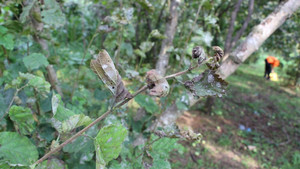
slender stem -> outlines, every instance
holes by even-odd
[[[172,74],[165,77],[165,79],[169,79],[177,76],[180,76],[187,73],[188,72],[189,72],[194,69],[198,67],[199,67],[198,63],[196,66],[191,67],[186,70]]]
[[[21,87],[22,88],[16,89],[16,90],[12,99],[10,102],[10,103],[6,111],[0,119],[1,122],[2,120],[8,113],[15,99],[15,98],[20,91],[27,86],[27,84]]]
[[[71,142],[81,135],[90,128],[99,122],[106,117],[116,109],[122,106],[139,94],[149,88],[147,87],[149,86],[145,85],[142,87],[129,98],[127,98],[117,104],[112,108],[105,113],[99,117],[94,121],[80,131],[64,142],[57,147],[46,154],[32,165],[36,165],[40,163],[45,160],[53,154],[59,151],[60,150],[69,143]],[[200,65],[196,65],[196,66],[190,68],[184,71],[173,74],[165,77],[166,79],[174,77],[179,76],[188,72],[194,69]]]
[[[12,100],[11,100],[9,105],[6,111],[1,118],[0,120],[1,122],[3,118],[8,114],[9,110],[13,103],[15,98],[16,97],[18,93],[18,89],[17,88],[16,92],[15,92],[13,97]]]
[[[111,113],[117,108],[120,107],[142,92],[146,90],[148,88],[147,85],[145,85],[135,93],[134,93],[132,98],[127,98],[123,100],[124,101],[118,103],[116,106],[109,110],[87,126],[83,129],[64,142],[57,147],[46,154],[32,165],[36,165],[47,159],[49,157],[54,153],[58,152],[61,149],[66,145],[74,140],[78,137],[83,133],[106,117]]]

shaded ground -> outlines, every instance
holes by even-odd
[[[215,100],[213,112],[209,113],[205,113],[203,108],[205,99],[193,108],[194,110],[186,112],[176,121],[180,125],[186,125],[192,127],[195,131],[203,134],[203,142],[199,145],[191,146],[191,143],[181,142],[186,148],[186,153],[181,155],[174,152],[170,161],[173,162],[172,167],[175,168],[269,168],[300,168],[300,105],[299,90],[282,86],[280,83],[268,81],[260,76],[261,72],[251,66],[244,66],[228,79],[230,84],[227,94],[224,98],[219,98]]]

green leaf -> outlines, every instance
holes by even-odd
[[[14,121],[17,127],[23,135],[26,135],[31,133],[35,128],[34,119],[30,109],[14,105],[14,106],[11,107],[9,111],[9,115],[11,120]]]
[[[11,165],[23,165],[28,166],[33,163],[38,159],[38,153],[37,149],[27,137],[19,135],[18,133],[12,132],[1,132],[0,135],[0,157]]]
[[[61,10],[59,4],[55,1],[57,0],[46,0],[44,1],[45,5],[45,9],[41,12],[43,22],[47,24],[55,27],[56,28],[64,25],[66,20],[64,15]]]
[[[30,55],[23,58],[23,61],[27,69],[31,70],[36,69],[40,67],[49,65],[49,64],[46,57],[43,54],[39,53],[34,53],[30,54]]]
[[[155,8],[153,6],[148,0],[137,0],[138,3],[144,8],[148,11],[153,12]]]
[[[149,169],[171,169],[171,166],[168,160],[167,159],[163,159],[156,157],[155,159],[154,157],[153,164],[153,166]]]
[[[176,101],[176,105],[179,110],[188,110],[189,108],[189,99],[187,94],[185,94],[181,95],[183,96],[177,97]]]
[[[154,30],[152,30],[149,36],[149,38],[157,40],[165,39],[167,37],[162,34],[156,29]]]
[[[36,0],[29,0],[27,6],[22,9],[22,12],[20,16],[20,20],[23,24],[24,23],[29,15],[32,8]]]
[[[135,54],[141,57],[142,58],[146,58],[146,56],[144,52],[139,49],[135,49],[134,51],[134,55]]]
[[[127,129],[120,125],[111,124],[111,125],[106,126],[101,129],[95,139],[96,157],[96,168],[104,168],[107,163],[112,160],[118,157],[121,151],[122,147],[121,145],[124,140],[127,136]]]
[[[5,33],[9,30],[7,28],[0,25],[0,35],[6,34]]]
[[[227,87],[228,83],[221,78],[220,78],[218,74],[214,73],[216,72],[211,70],[206,70],[206,71],[196,77],[191,80],[189,80],[184,83],[185,87],[191,91],[194,95],[195,97],[208,96],[214,96],[216,95],[220,97],[226,92],[225,89]]]
[[[25,79],[28,80],[28,86],[35,88],[36,91],[42,95],[42,96],[47,97],[47,95],[50,91],[50,88],[51,86],[44,78],[37,76],[34,75],[29,73],[25,73],[25,74],[20,72],[19,75],[19,76],[21,79]]]
[[[68,167],[65,165],[64,165],[63,161],[60,160],[55,158],[51,158],[51,159],[46,160],[39,164],[35,169],[64,169]]]
[[[14,40],[14,35],[10,34],[5,34],[7,35],[3,35],[0,39],[0,45],[3,45],[6,49],[11,50],[12,50],[14,46],[14,42],[13,38]]]
[[[63,106],[63,102],[61,100],[60,95],[56,94],[53,94],[52,99],[52,105],[53,117],[51,120],[53,127],[60,133],[65,133],[70,131],[78,127],[82,126],[86,126],[92,122],[91,118],[82,114],[76,114],[72,111],[68,109]]]
[[[150,51],[153,46],[154,46],[154,42],[144,41],[146,42],[142,42],[139,47],[140,47],[141,51],[145,53]]]
[[[139,95],[134,98],[137,103],[142,107],[146,109],[146,111],[153,114],[153,113],[157,113],[159,112],[159,108],[158,106],[150,96],[144,95]]]

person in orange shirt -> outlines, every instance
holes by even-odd
[[[280,61],[276,58],[272,56],[268,56],[265,60],[265,72],[264,77],[269,80],[270,78],[270,73],[272,72],[273,68],[278,67],[280,65]]]

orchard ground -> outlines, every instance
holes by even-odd
[[[243,65],[231,76],[227,80],[229,84],[227,95],[221,98],[215,99],[213,110],[210,114],[204,112],[204,107],[205,99],[202,100],[189,111],[187,111],[177,120],[177,124],[191,126],[196,132],[200,132],[203,136],[202,143],[197,145],[186,142],[180,142],[185,148],[185,153],[179,154],[175,149],[169,159],[173,168],[235,168],[300,168],[300,93],[299,89],[287,86],[280,79],[276,82],[267,80],[263,78],[264,69],[263,60],[259,59],[256,64]]]

